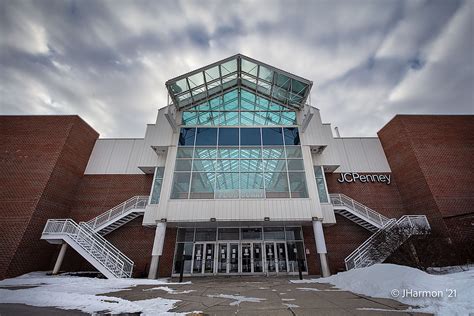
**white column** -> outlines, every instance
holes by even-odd
[[[330,276],[330,272],[326,257],[327,251],[326,246],[323,229],[321,220],[313,220],[313,226],[314,236],[316,244],[317,253],[318,253],[320,257],[321,267],[322,277],[326,277]]]
[[[148,278],[151,279],[155,279],[157,276],[158,266],[159,262],[159,258],[162,254],[166,230],[166,222],[159,222],[157,225],[156,229],[154,242],[152,252],[152,256]]]
[[[59,253],[54,267],[52,273],[52,275],[55,275],[59,273],[67,248],[67,243],[63,243],[62,245]]]

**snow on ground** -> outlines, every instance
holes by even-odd
[[[148,289],[144,289],[143,291],[147,291],[158,290],[166,291],[169,294],[185,294],[190,293],[196,291],[194,290],[187,290],[179,291],[166,286],[159,286],[161,287],[156,287]],[[183,284],[182,282],[181,284]]]
[[[391,264],[377,264],[369,267],[342,272],[327,278],[311,279],[290,281],[294,283],[329,283],[341,289],[374,297],[394,299],[406,304],[420,307],[412,311],[432,313],[440,315],[468,315],[474,312],[474,269],[456,273],[440,275],[433,275],[414,268]]]
[[[234,300],[234,302],[231,302],[229,305],[231,306],[240,305],[240,303],[245,302],[249,302],[258,303],[267,299],[263,298],[260,298],[248,297],[237,295],[230,295],[224,294],[220,294],[218,295],[207,295],[208,297],[215,298],[222,298]]]
[[[171,285],[164,279],[158,280],[136,279],[103,279],[68,276],[49,276],[42,272],[34,272],[15,278],[0,281],[0,303],[14,303],[45,307],[56,307],[62,309],[76,309],[84,312],[91,313],[102,311],[108,311],[112,313],[129,313],[140,312],[144,315],[162,315],[172,308],[179,300],[174,300],[159,298],[136,301],[130,301],[119,298],[100,295],[107,293],[121,290],[139,285]],[[31,288],[10,290],[5,288],[12,287],[20,287],[23,286],[37,286]]]

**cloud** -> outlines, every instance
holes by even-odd
[[[435,0],[431,1],[302,1],[291,3],[284,1],[112,1],[5,1],[0,2],[0,113],[5,114],[79,114],[105,137],[143,137],[146,124],[154,122],[157,110],[166,105],[166,91],[164,83],[169,79],[239,52],[314,81],[311,99],[314,105],[320,108],[324,120],[338,126],[345,136],[374,135],[395,113],[472,113],[473,61],[473,2]]]

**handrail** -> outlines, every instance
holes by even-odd
[[[377,238],[380,234],[388,232],[394,227],[402,228],[405,234],[404,239],[405,240],[411,236],[417,234],[426,230],[430,230],[430,226],[428,221],[425,215],[403,215],[399,220],[392,219],[381,228],[377,232],[372,235],[358,247],[350,254],[344,259],[347,270],[348,269],[359,267],[359,263],[365,258],[365,259],[369,256],[369,252],[370,248],[374,247],[373,243]],[[402,243],[405,241],[401,241],[400,245]]]
[[[133,269],[133,262],[116,248],[109,242],[101,236],[93,231],[88,225],[80,225],[70,219],[51,219],[47,221],[43,233],[53,235],[58,234],[64,234],[70,237],[87,252],[98,261],[109,271],[116,277],[130,277]],[[90,248],[89,249],[79,242],[80,240],[85,241]],[[92,250],[97,250],[100,256],[99,256]],[[112,267],[108,266],[112,260]]]
[[[90,220],[85,223],[94,230],[96,230],[96,228],[101,226],[108,222],[112,221],[126,212],[132,209],[145,209],[146,205],[148,204],[149,196],[135,196],[121,203],[107,211]]]
[[[363,204],[353,199],[346,195],[339,193],[334,194],[329,194],[332,204],[336,206],[342,206],[347,207],[367,220],[371,221],[377,224],[381,229],[388,221],[389,223],[390,219],[375,211],[369,208]]]

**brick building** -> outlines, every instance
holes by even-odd
[[[187,275],[248,274],[298,274],[323,275],[385,261],[424,266],[456,264],[472,261],[474,234],[474,198],[471,163],[474,159],[474,116],[397,115],[380,130],[377,137],[339,137],[333,135],[330,124],[323,124],[318,109],[306,104],[313,82],[242,55],[236,55],[167,81],[170,103],[159,110],[156,123],[147,125],[145,137],[140,139],[101,139],[96,131],[77,116],[0,116],[0,279],[38,270],[73,271],[97,269],[107,277],[157,277],[183,273]]]

